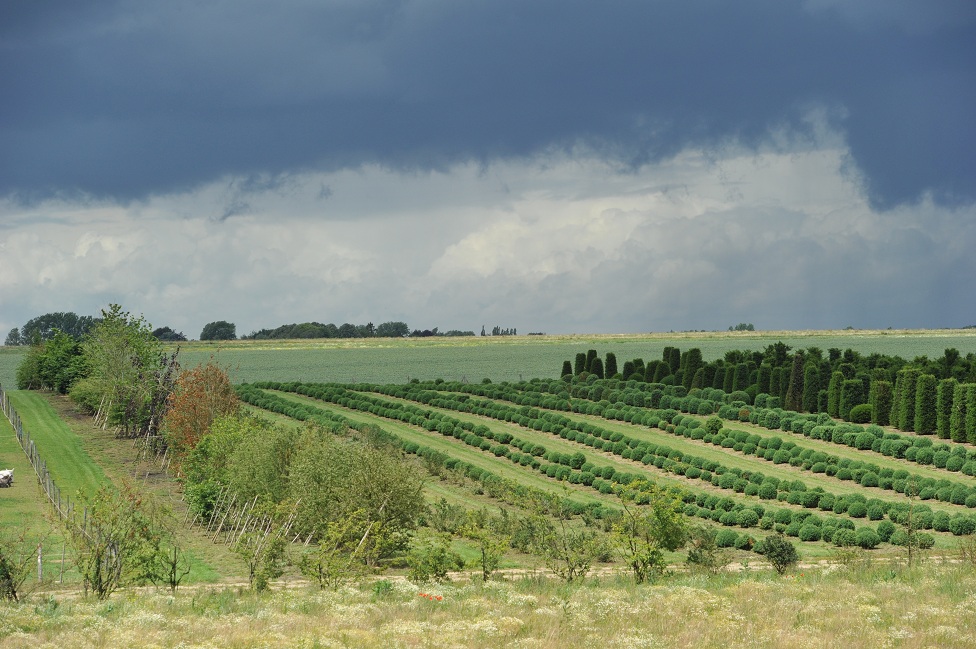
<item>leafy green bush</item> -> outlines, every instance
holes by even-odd
[[[855,541],[858,546],[864,549],[874,549],[881,541],[880,537],[872,528],[864,527],[857,530],[855,534]]]
[[[761,551],[757,546],[757,552],[759,552],[767,559],[778,574],[783,574],[799,562],[799,555],[794,544],[785,537],[777,534],[768,536],[760,545]]]

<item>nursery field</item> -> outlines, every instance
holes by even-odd
[[[168,504],[177,516],[194,569],[176,594],[128,587],[105,602],[81,597],[77,572],[45,566],[47,578],[24,603],[0,603],[0,646],[428,646],[621,647],[970,646],[976,626],[976,444],[875,425],[856,425],[825,414],[786,412],[764,394],[747,403],[719,389],[581,376],[559,379],[561,364],[594,347],[620,358],[658,359],[669,345],[700,348],[705,361],[722,358],[728,350],[761,350],[779,340],[794,348],[855,349],[858,353],[938,358],[948,347],[976,354],[976,332],[850,332],[700,333],[634,336],[562,336],[336,341],[238,341],[218,346],[193,342],[180,348],[184,367],[215,357],[227,369],[247,410],[291,431],[316,424],[342,435],[397,446],[422,482],[427,506],[414,537],[421,542],[445,538],[466,566],[443,582],[418,582],[402,557],[372,576],[322,591],[291,564],[266,594],[248,591],[248,574],[215,522],[234,511],[216,509],[210,522],[194,519],[174,475],[138,454],[137,444],[91,426],[65,396],[12,390],[11,398],[62,490],[89,492],[103,482],[125,483]],[[689,563],[691,545],[664,554],[668,572],[637,586],[626,561],[610,549],[621,510],[650,503],[661,488],[672,494],[690,528],[712,530],[718,568]],[[588,534],[603,543],[582,579],[567,583],[536,547],[516,542],[544,496],[562,503],[572,533]],[[1,491],[0,525],[50,514],[8,423],[0,421],[0,462],[17,468],[17,489]],[[497,573],[484,583],[477,565],[482,547],[462,523],[477,519],[510,523]],[[761,549],[770,537],[787,538],[799,551],[799,563],[780,576]],[[18,353],[5,348],[0,355],[0,376],[12,377]],[[64,552],[57,532],[47,542]]]

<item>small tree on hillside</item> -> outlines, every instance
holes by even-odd
[[[643,583],[656,573],[662,573],[666,567],[664,551],[673,551],[683,546],[688,538],[687,524],[682,513],[682,502],[677,493],[655,489],[651,492],[650,501],[646,506],[634,505],[634,492],[626,492],[621,496],[624,503],[623,513],[613,528],[613,537],[619,552],[624,560],[631,566],[636,583]]]
[[[794,566],[799,562],[799,555],[794,544],[782,534],[775,534],[767,537],[761,544],[757,551],[761,550],[761,553],[770,563],[777,573],[781,575]]]
[[[66,537],[73,550],[75,564],[83,579],[85,593],[91,592],[99,599],[106,599],[118,588],[127,583],[149,581],[156,565],[160,537],[140,497],[128,485],[118,492],[105,485],[92,497],[78,500],[79,508],[75,511],[87,511],[83,520],[65,521]]]
[[[530,518],[535,533],[532,543],[534,552],[542,556],[547,567],[557,576],[568,582],[584,578],[598,553],[597,537],[593,531],[575,525],[572,519],[572,514],[567,505],[557,497],[539,494],[529,505],[534,512]]]
[[[27,522],[23,521],[18,524],[6,525],[0,528],[0,601],[17,601],[24,593],[24,586],[31,574],[37,554],[37,549],[43,540],[40,536],[35,535],[28,526]]]

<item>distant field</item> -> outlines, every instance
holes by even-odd
[[[194,342],[182,344],[180,354],[184,365],[193,366],[216,354],[221,364],[228,367],[235,383],[263,380],[335,382],[403,383],[413,378],[478,381],[486,377],[496,381],[557,377],[563,360],[574,360],[575,354],[595,347],[601,356],[613,351],[621,361],[637,358],[648,360],[660,358],[665,347],[700,348],[706,361],[719,358],[732,349],[759,350],[780,340],[794,348],[851,348],[863,354],[880,353],[911,359],[918,356],[939,357],[952,346],[963,354],[976,353],[976,330],[892,330],[846,331],[710,332],[634,334],[396,339],[342,339],[267,341],[235,341],[218,344]],[[0,385],[15,387],[15,370],[25,350],[0,347]]]
[[[486,377],[496,381],[515,381],[533,378],[557,378],[564,360],[573,360],[576,353],[595,348],[599,353],[614,352],[621,361],[640,357],[647,360],[660,358],[665,347],[700,348],[706,361],[719,358],[732,349],[760,350],[780,340],[794,348],[851,348],[863,354],[877,353],[895,355],[910,359],[920,356],[940,357],[946,348],[954,347],[964,355],[976,352],[976,330],[941,330],[937,331],[729,332],[631,335],[479,337],[459,338],[290,341],[237,341],[220,345],[192,342],[181,349],[183,364],[191,366],[205,361],[216,351],[221,363],[229,368],[234,382],[250,382],[260,380],[289,380],[345,382],[402,383],[412,378],[478,381]]]

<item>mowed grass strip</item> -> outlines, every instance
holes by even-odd
[[[12,405],[21,418],[24,428],[30,435],[42,460],[46,462],[48,470],[63,496],[73,496],[79,492],[89,496],[95,493],[100,486],[109,482],[103,470],[89,455],[83,447],[82,441],[61,418],[41,394],[27,391],[13,391],[8,393]]]
[[[46,518],[53,512],[52,506],[40,487],[35,473],[26,455],[19,444],[13,427],[5,417],[0,414],[0,470],[14,469],[14,481],[12,487],[0,489],[0,526],[7,530],[18,528],[26,523],[39,530],[46,531],[54,528]]]

